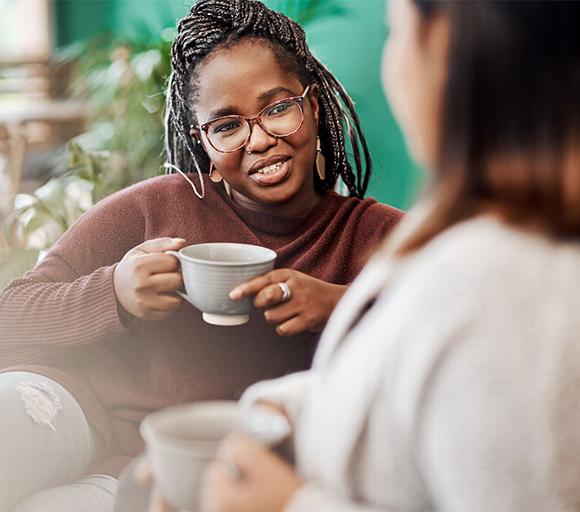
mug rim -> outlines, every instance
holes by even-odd
[[[189,413],[204,409],[225,410],[233,413],[232,416],[241,416],[241,411],[237,402],[228,400],[211,400],[213,401],[191,402],[173,405],[159,409],[148,414],[141,422],[139,426],[139,431],[146,444],[153,442],[157,442],[166,449],[168,448],[180,451],[185,449],[192,448],[213,453],[221,440],[197,440],[189,438],[184,438],[170,434],[156,427],[159,423],[163,423],[165,419],[177,413]]]
[[[178,252],[180,256],[185,260],[199,264],[210,266],[239,266],[250,267],[272,262],[276,259],[278,255],[274,250],[258,245],[233,242],[210,242],[208,243],[192,244],[182,248]],[[253,248],[257,248],[265,252],[264,258],[257,261],[247,262],[223,261],[207,260],[189,256],[183,253],[183,251],[191,247],[210,246],[224,246],[226,245],[235,245]]]

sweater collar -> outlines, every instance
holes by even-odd
[[[243,207],[239,205],[228,196],[223,189],[219,189],[219,194],[224,200],[236,213],[243,222],[257,232],[275,235],[286,235],[295,233],[299,230],[307,229],[311,224],[319,222],[330,206],[331,199],[331,194],[327,193],[322,195],[320,199],[303,215],[296,217],[289,217],[272,215],[254,211]]]

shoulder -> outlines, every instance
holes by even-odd
[[[134,184],[107,197],[98,202],[93,208],[102,211],[113,211],[132,212],[146,216],[156,215],[161,212],[180,211],[184,209],[201,209],[208,206],[212,206],[217,202],[223,203],[223,200],[213,186],[205,186],[205,196],[203,200],[196,197],[193,192],[190,184],[180,174],[171,174],[153,177]],[[197,183],[197,175],[191,175],[189,179]]]
[[[511,226],[491,216],[481,216],[458,224],[446,230],[408,258],[407,268],[421,269],[434,277],[439,276],[438,281],[458,279],[487,283],[502,282],[506,274],[513,276],[524,275],[533,279],[532,268],[536,264],[558,256],[569,245],[554,241],[541,234]]]
[[[384,327],[379,320],[388,318],[392,352],[388,355],[396,363],[399,382],[404,383],[409,375],[424,376],[417,379],[417,389],[443,368],[455,377],[448,382],[465,387],[486,375],[504,376],[507,383],[514,376],[537,377],[547,370],[556,352],[575,354],[570,358],[580,362],[577,333],[580,328],[580,318],[576,311],[580,296],[577,284],[580,280],[580,244],[553,240],[541,234],[509,226],[492,217],[480,217],[459,224],[445,231],[414,254],[400,261],[375,258],[375,278],[380,279],[379,264],[394,264],[391,278],[385,281],[375,312],[377,336]]]
[[[359,214],[367,216],[371,220],[383,221],[386,219],[392,219],[399,220],[404,214],[404,212],[392,206],[378,202],[376,199],[368,197],[362,199],[353,197],[343,196],[334,192],[329,192],[327,195],[327,200],[334,203],[338,207],[351,210]]]
[[[327,193],[326,199],[337,216],[342,216],[343,219],[356,227],[357,232],[363,237],[370,236],[372,240],[376,239],[381,240],[395,227],[404,216],[404,212],[394,207],[378,202],[373,198],[366,198],[362,199],[351,197],[342,196],[334,192]]]
[[[570,331],[578,328],[574,304],[580,303],[580,291],[576,285],[580,280],[580,244],[556,241],[537,233],[509,226],[491,217],[480,217],[457,225],[444,232],[414,254],[400,261],[389,261],[393,266],[392,276],[385,282],[382,293],[384,314],[392,318],[404,318],[400,328],[411,337],[423,337],[435,334],[456,332],[468,328],[482,336],[495,339],[502,345],[509,333],[514,341],[536,339],[540,331],[549,332],[554,321],[558,322],[562,331]]]
[[[150,199],[161,198],[178,197],[183,194],[183,178],[177,175],[160,175],[142,181],[129,186],[103,199],[97,204],[103,206],[109,206],[119,204],[125,204],[138,205],[142,203],[150,204]]]

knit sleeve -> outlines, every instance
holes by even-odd
[[[291,424],[295,425],[301,409],[304,400],[316,376],[312,370],[291,374],[277,379],[259,382],[249,387],[244,393],[241,398],[241,403],[243,407],[251,407],[252,405],[261,401],[269,402],[283,408],[286,413]]]
[[[119,317],[113,282],[113,274],[116,265],[127,251],[143,240],[145,220],[131,191],[123,191],[102,201],[80,218],[61,238],[38,266],[23,277],[12,281],[0,295],[0,366],[41,362],[72,347],[96,342],[125,329]]]

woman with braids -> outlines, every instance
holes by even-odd
[[[167,91],[166,138],[168,174],[140,183],[101,201],[71,228],[33,271],[14,281],[0,294],[0,404],[4,414],[0,430],[0,510],[108,510],[121,468],[143,448],[137,428],[141,419],[153,409],[188,401],[238,398],[252,382],[309,368],[319,333],[344,291],[360,271],[368,251],[386,235],[402,214],[398,211],[364,198],[371,170],[370,157],[352,101],[335,77],[309,51],[301,27],[254,0],[199,0],[180,23],[172,51],[172,73]],[[256,308],[248,325],[221,328],[202,322],[201,313],[174,294],[183,285],[176,258],[163,252],[191,244],[216,241],[259,244],[277,251],[277,269],[235,290],[234,297],[253,296]],[[339,179],[347,185],[350,198],[332,192]],[[347,159],[346,146],[353,148],[354,169]]]

